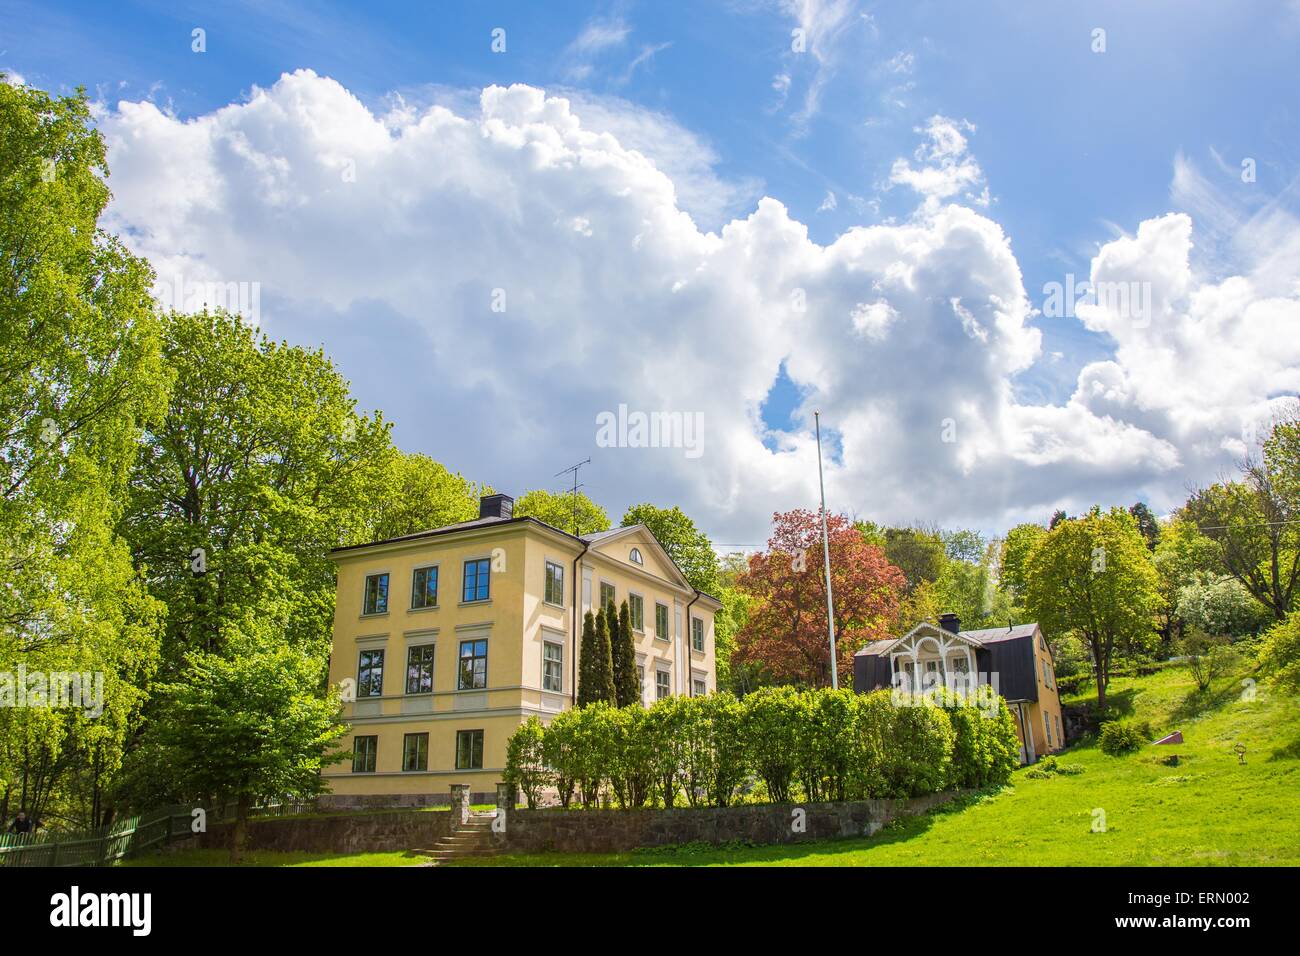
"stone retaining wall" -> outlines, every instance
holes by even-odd
[[[393,851],[430,848],[439,838],[451,834],[459,815],[453,810],[440,811],[395,810],[387,812],[345,813],[321,816],[254,819],[248,824],[246,850],[353,853]],[[229,848],[234,825],[223,823],[211,827],[207,833],[198,836],[188,845],[206,849]]]
[[[743,840],[758,844],[781,844],[873,834],[895,818],[919,814],[952,799],[958,792],[946,792],[904,800],[872,800],[835,803],[776,805],[768,804],[662,810],[509,810],[503,844],[509,852],[554,851],[588,853],[613,853],[643,847],[693,843],[722,844]],[[801,829],[795,826],[797,809],[803,809]]]

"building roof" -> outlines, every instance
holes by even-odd
[[[1000,642],[1034,635],[1039,626],[1035,623],[1027,623],[1004,628],[990,628],[957,632],[959,636],[980,645]],[[899,642],[900,638],[890,638],[870,642],[856,653],[855,656],[878,656],[886,654]]]

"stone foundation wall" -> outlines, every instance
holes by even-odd
[[[920,814],[957,796],[955,791],[902,800],[872,800],[836,803],[777,805],[745,805],[722,808],[687,808],[667,810],[566,810],[546,809],[509,811],[502,845],[511,852],[533,852],[550,851],[598,853],[620,852],[642,847],[692,843],[723,844],[738,840],[761,844],[780,844],[869,835],[898,817]],[[795,828],[796,809],[802,809],[802,829]]]
[[[316,804],[321,810],[328,811],[411,808],[420,807],[448,806],[451,799],[448,793],[433,793],[431,794],[384,794],[366,795],[326,794],[316,798]],[[494,805],[496,798],[496,792],[481,791],[469,793],[469,803],[477,805]]]
[[[349,813],[315,817],[292,817],[251,820],[248,826],[246,849],[255,850],[350,853],[393,851],[430,848],[439,838],[451,834],[458,816],[454,811],[428,811],[395,810],[387,812]],[[188,845],[206,849],[229,847],[233,832],[232,824],[223,823],[211,827],[208,832],[197,836]]]

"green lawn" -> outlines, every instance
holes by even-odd
[[[1110,704],[1140,720],[1149,720],[1158,735],[1181,729],[1186,745],[1152,748],[1121,758],[1105,756],[1089,740],[1061,754],[1057,761],[1083,766],[1083,774],[1031,780],[1022,768],[1000,792],[975,796],[921,817],[896,822],[873,837],[790,846],[657,849],[615,855],[537,854],[463,860],[460,866],[628,866],[735,865],[850,866],[941,865],[1300,865],[1300,703],[1261,684],[1255,702],[1241,701],[1240,676],[1216,682],[1208,694],[1198,694],[1189,673],[1179,667],[1147,677],[1115,680],[1110,689]],[[1106,832],[1092,832],[1094,808],[1105,812]],[[1180,754],[1180,766],[1166,766],[1159,759],[1172,751]],[[1232,749],[1239,742],[1247,748],[1243,766]]]
[[[392,867],[416,865],[428,862],[428,858],[408,851],[362,853],[352,854],[262,851],[248,851],[240,866],[269,867],[318,867],[322,866],[357,867]],[[173,854],[159,853],[123,861],[117,865],[129,867],[229,867],[229,850],[186,850]]]

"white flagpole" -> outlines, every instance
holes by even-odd
[[[814,411],[815,419],[818,456],[819,482],[821,497],[821,510],[828,619],[828,631],[832,689],[838,689],[837,658],[835,639],[829,546],[820,437],[819,411]]]

